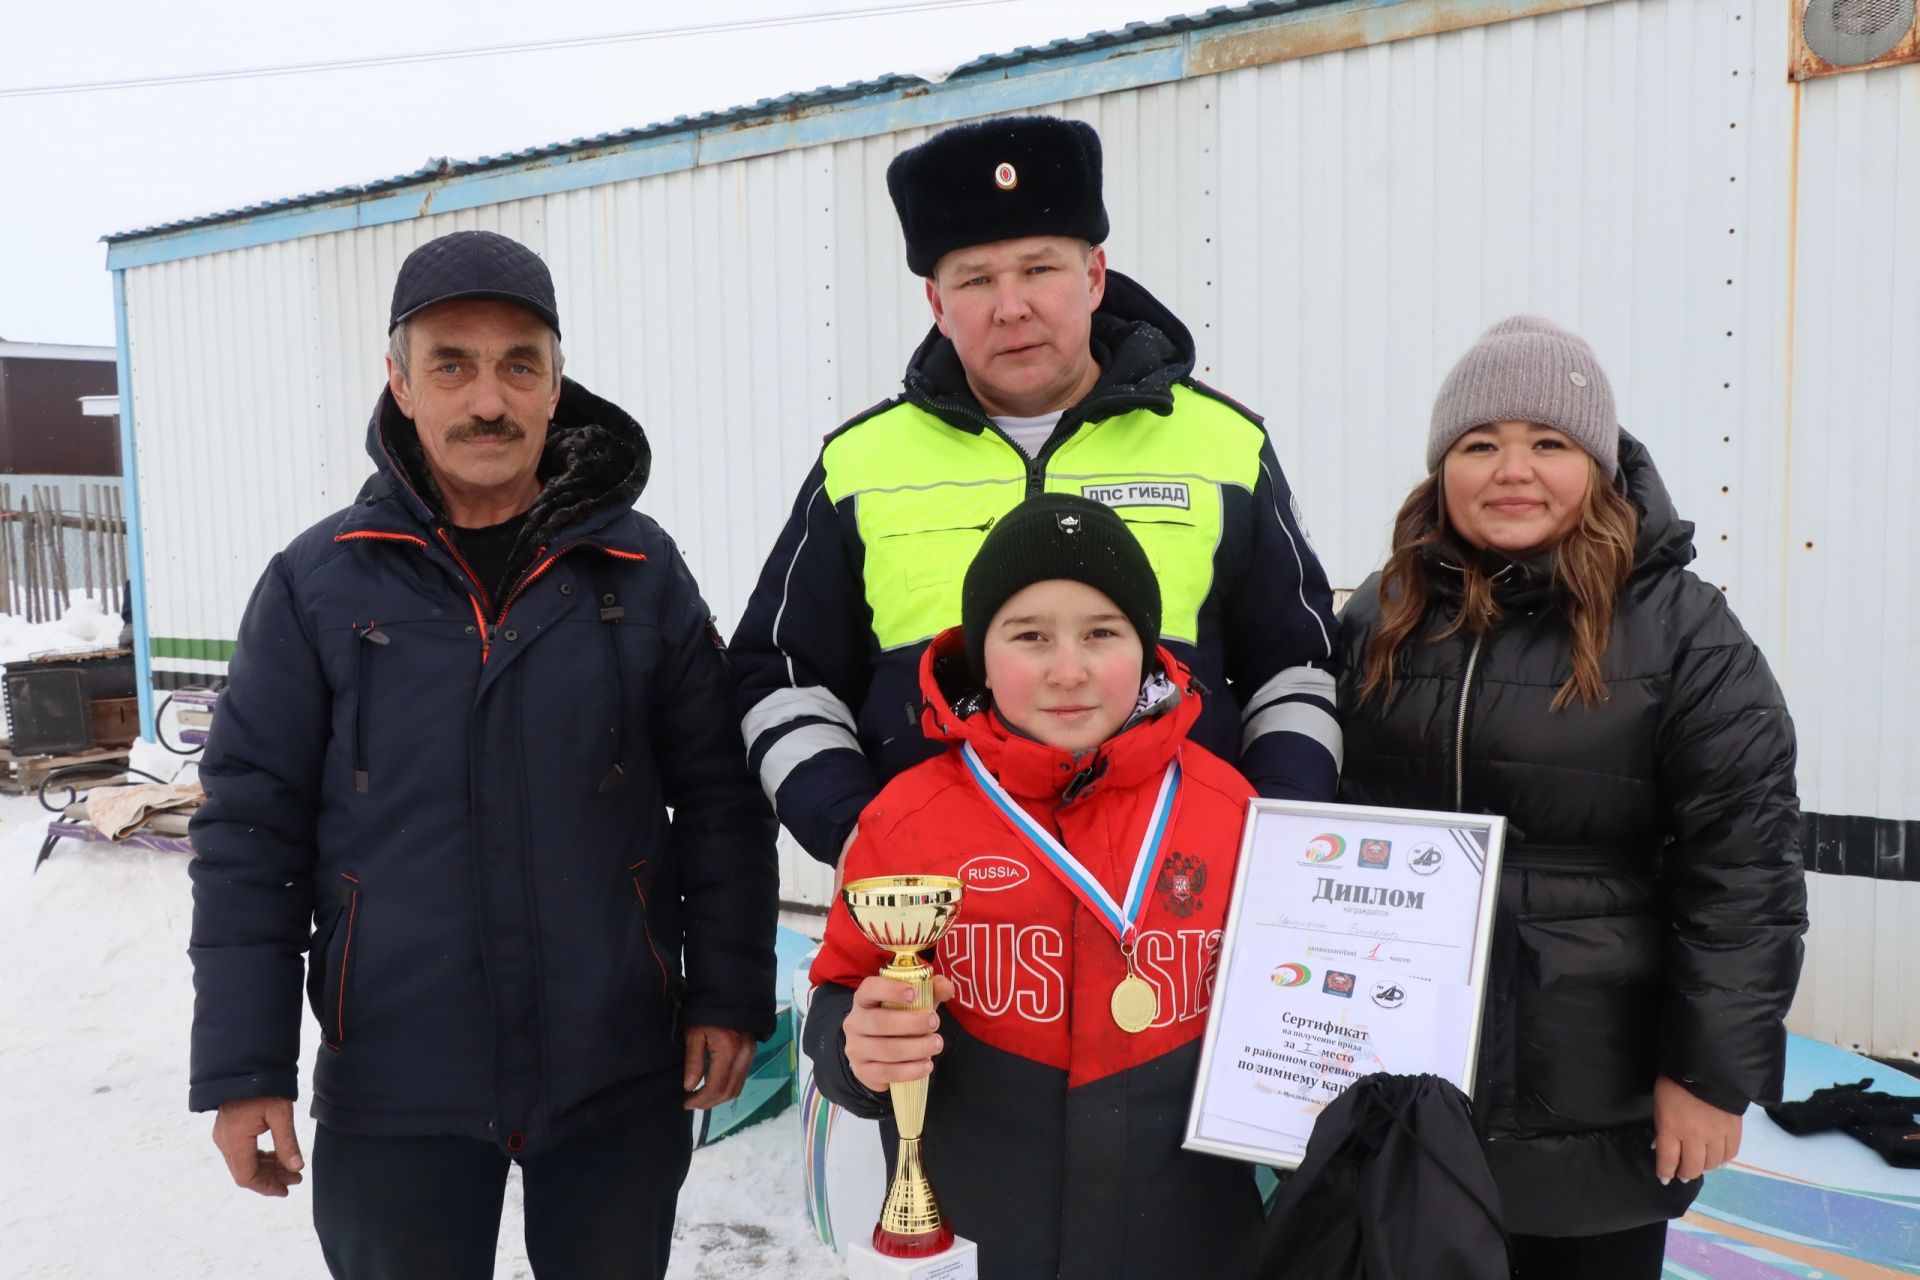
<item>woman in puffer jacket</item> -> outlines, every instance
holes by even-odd
[[[1680,519],[1646,449],[1617,426],[1609,384],[1586,342],[1542,319],[1520,316],[1496,324],[1450,373],[1435,403],[1424,478],[1399,510],[1388,564],[1356,593],[1343,616],[1344,803],[1504,814],[1508,830],[1475,1100],[1511,1235],[1514,1278],[1632,1280],[1660,1276],[1667,1221],[1688,1209],[1704,1173],[1734,1158],[1747,1105],[1779,1098],[1785,1049],[1783,1021],[1797,982],[1807,913],[1798,849],[1794,730],[1766,663],[1717,590],[1691,573],[1693,525]]]

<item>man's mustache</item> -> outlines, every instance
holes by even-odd
[[[445,436],[447,443],[458,443],[475,439],[496,438],[512,441],[524,438],[527,432],[511,419],[505,416],[492,420],[473,420],[450,429]]]

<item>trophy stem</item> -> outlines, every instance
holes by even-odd
[[[930,1077],[890,1084],[888,1092],[900,1137],[904,1140],[918,1140],[922,1135]],[[914,997],[908,1009],[931,1011],[934,1006],[932,995],[932,968],[911,952],[894,959],[880,971],[880,976],[888,980],[901,982],[913,987]]]
[[[872,1238],[874,1250],[885,1256],[899,1258],[919,1258],[940,1253],[950,1247],[954,1238],[951,1226],[945,1222],[922,1164],[919,1139],[901,1138],[895,1173]]]
[[[953,1238],[952,1228],[944,1221],[922,1162],[920,1147],[931,1077],[908,1082],[894,1082],[888,1089],[900,1139],[895,1170],[873,1238],[874,1249],[885,1256],[907,1258],[930,1256],[949,1248]],[[909,985],[915,993],[910,1009],[932,1010],[932,969],[915,955],[907,952],[882,969],[881,977]]]
[[[964,887],[958,879],[940,876],[896,875],[868,877],[841,886],[840,894],[856,927],[868,940],[892,955],[879,976],[908,986],[912,999],[887,1007],[931,1012],[934,1008],[932,968],[916,953],[936,946],[959,911]],[[923,1162],[921,1147],[931,1078],[891,1084],[888,1090],[899,1139],[893,1174],[868,1254],[899,1260],[921,1260],[944,1254],[955,1247],[956,1236],[942,1215]],[[968,1242],[961,1250],[955,1275],[975,1276],[973,1246]],[[855,1269],[861,1275],[896,1274],[897,1265],[874,1272]],[[852,1256],[861,1256],[868,1247],[855,1244]]]

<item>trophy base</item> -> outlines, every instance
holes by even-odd
[[[868,1241],[855,1239],[848,1246],[846,1255],[848,1280],[979,1280],[978,1248],[973,1242],[956,1236],[950,1247],[937,1254],[918,1258],[893,1258],[878,1253]]]

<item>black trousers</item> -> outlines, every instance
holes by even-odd
[[[1667,1223],[1659,1222],[1606,1235],[1582,1237],[1546,1237],[1515,1235],[1510,1240],[1510,1280],[1659,1280],[1663,1271]]]
[[[310,1170],[315,1228],[334,1280],[491,1280],[510,1158],[493,1144],[457,1137],[385,1137],[348,1134],[323,1126],[317,1129]],[[661,1280],[667,1269],[678,1193],[689,1168],[692,1120],[676,1097],[644,1104],[544,1152],[518,1159],[523,1173],[526,1247],[535,1276],[563,1280]]]

